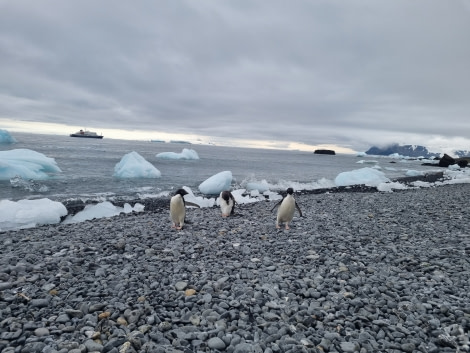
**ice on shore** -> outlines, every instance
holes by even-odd
[[[87,205],[83,210],[72,216],[68,216],[63,223],[67,224],[72,223],[77,223],[98,218],[107,218],[111,217],[116,216],[122,213],[141,212],[144,210],[144,205],[137,203],[133,207],[127,203],[122,207],[115,206],[110,202],[106,201],[93,205]]]
[[[179,160],[197,160],[200,158],[195,150],[191,149],[184,148],[181,153],[171,152],[165,152],[159,153],[155,156],[158,158],[164,159]]]
[[[7,130],[1,129],[0,130],[0,144],[12,144],[17,142],[17,140],[13,137],[11,135]]]
[[[64,204],[46,199],[39,200],[21,200],[17,202],[6,200],[0,201],[0,231],[32,227],[39,225],[59,223],[61,218],[68,214]],[[470,183],[470,169],[466,168],[459,170],[453,167],[444,170],[444,180],[431,183],[420,181],[411,182],[409,187],[402,183],[389,181],[380,171],[373,168],[365,168],[349,172],[340,173],[335,180],[338,186],[361,185],[375,186],[380,192],[390,192],[397,190],[412,188],[420,188],[452,184]],[[111,217],[121,213],[138,212],[142,211],[144,206],[137,204],[133,207],[127,204],[123,208],[115,206],[108,202],[89,207],[73,216],[67,218],[66,223],[74,223],[96,218]],[[262,193],[258,190],[235,189],[231,191],[235,198],[237,204],[250,203],[268,199],[272,201],[283,198],[279,193],[267,190]],[[185,196],[185,200],[198,204],[201,208],[216,206],[218,193],[212,192],[208,194],[217,196],[209,198],[195,195],[189,187],[183,187],[190,193]],[[227,182],[232,180],[231,172],[222,172],[208,179],[207,188],[214,188],[220,186],[220,182]],[[230,190],[230,184],[227,185],[223,189]],[[417,173],[409,172],[412,177]]]
[[[225,190],[229,190],[231,186],[232,180],[232,171],[223,171],[212,176],[207,179],[199,185],[199,191],[204,194],[209,195],[217,195],[221,192]]]
[[[12,149],[14,150],[0,151],[0,180],[9,180],[18,176],[23,179],[44,180],[56,176],[56,174],[62,172],[53,158],[50,158],[41,153],[27,149]]]
[[[262,193],[268,191],[269,191],[270,188],[268,182],[265,180],[260,181],[262,182],[247,182],[245,186],[246,186],[246,189],[250,191],[255,190]]]
[[[206,207],[213,207],[216,201],[214,198],[207,198],[203,196],[195,196],[191,188],[184,186],[183,189],[185,189],[188,193],[188,194],[184,196],[185,202],[186,201],[199,205],[201,208]]]
[[[384,173],[376,169],[367,167],[356,170],[341,173],[336,177],[334,181],[337,186],[345,186],[360,185],[362,184],[368,186],[377,186],[382,183],[390,182],[390,179],[387,178]]]
[[[123,156],[120,162],[115,165],[114,172],[113,176],[117,178],[157,178],[161,177],[161,172],[149,162],[142,157],[141,155],[134,151]]]
[[[42,225],[51,224],[56,224],[60,222],[62,217],[67,215],[67,208],[60,202],[51,201],[50,199],[44,198],[45,199],[29,200],[20,200],[16,202],[8,200],[0,200],[0,231],[4,231],[13,229],[30,228]]]

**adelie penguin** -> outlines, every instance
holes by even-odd
[[[229,191],[222,191],[219,196],[219,202],[220,208],[222,215],[222,217],[227,217],[234,214],[235,204],[235,199],[231,192]]]
[[[184,196],[188,194],[187,190],[182,189],[178,189],[172,197],[170,201],[170,215],[172,223],[172,228],[176,228],[178,230],[182,229],[184,225],[186,212],[186,205],[194,206],[200,208],[200,206],[196,204],[189,202],[185,202]]]
[[[281,228],[280,224],[285,223],[285,228],[286,230],[290,229],[289,224],[292,220],[296,209],[297,209],[301,217],[303,216],[299,206],[293,196],[293,188],[287,188],[287,195],[278,203],[272,208],[271,212],[277,207],[279,206],[277,213],[276,224],[277,229]]]

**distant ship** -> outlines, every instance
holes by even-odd
[[[77,132],[69,135],[71,136],[70,137],[90,138],[102,139],[103,137],[103,135],[99,135],[95,132],[84,130],[83,131],[82,129]]]

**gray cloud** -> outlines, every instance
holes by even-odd
[[[343,1],[222,1],[209,0],[116,2],[108,0],[97,2],[48,0],[39,2],[38,1],[2,2],[0,8],[0,118],[7,118],[75,125],[150,130],[174,133],[193,133],[221,138],[237,138],[288,141],[312,144],[335,144],[361,150],[378,143],[391,142],[427,144],[431,137],[448,138],[452,144],[459,137],[465,138],[470,105],[470,71],[467,66],[470,61],[470,7],[468,1],[450,1],[430,0],[379,2],[373,0]]]

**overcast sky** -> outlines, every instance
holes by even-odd
[[[159,133],[189,134],[220,143],[245,140],[260,140],[269,145],[285,147],[291,142],[313,145],[338,146],[362,152],[372,146],[392,142],[442,147],[470,148],[470,0],[340,0],[226,0],[146,0],[140,1],[92,0],[30,0],[14,1],[0,0],[0,126],[12,127],[12,121],[42,122],[84,127],[100,132],[109,129],[143,130],[149,139],[159,139]]]

